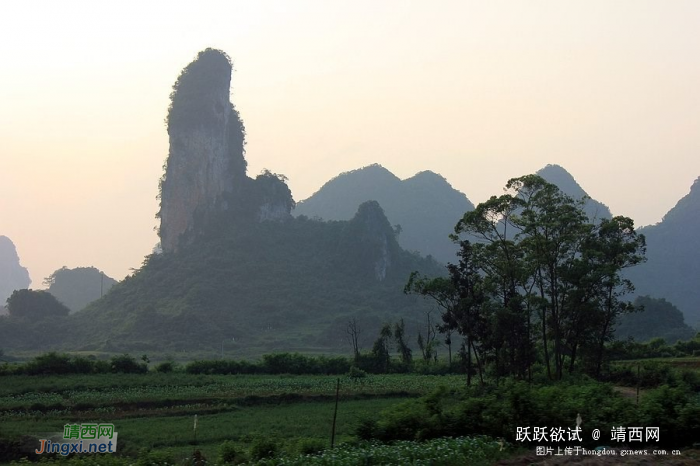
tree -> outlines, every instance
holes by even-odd
[[[396,343],[397,349],[400,353],[403,364],[410,367],[412,360],[412,351],[406,343],[404,338],[405,334],[405,323],[402,317],[399,322],[395,323],[394,330],[394,336]]]
[[[560,379],[565,371],[573,372],[581,360],[591,373],[598,375],[604,358],[605,343],[611,339],[615,323],[620,315],[633,309],[632,304],[622,300],[623,296],[633,290],[632,284],[621,276],[621,271],[644,261],[645,245],[644,237],[636,233],[632,220],[623,216],[602,220],[597,224],[589,223],[582,201],[575,201],[539,176],[529,175],[509,180],[505,194],[491,198],[463,216],[456,226],[452,239],[460,245],[459,264],[448,264],[449,278],[426,279],[412,274],[405,291],[415,292],[431,298],[444,309],[442,330],[455,330],[465,337],[467,364],[471,367],[471,353],[476,356],[480,374],[484,363],[492,364],[496,376],[511,375],[529,379],[538,347],[550,378]],[[475,239],[474,243],[463,239],[463,234]]]
[[[56,317],[67,316],[70,310],[47,291],[23,289],[14,291],[7,301],[7,309],[11,317],[23,319],[39,320],[49,317]]]
[[[360,329],[357,322],[357,320],[354,316],[347,324],[346,332],[350,338],[353,349],[353,356],[355,361],[358,361],[360,354],[358,341],[360,333]]]
[[[392,333],[390,324],[386,323],[381,329],[379,338],[374,343],[372,351],[372,355],[377,368],[384,373],[388,372],[390,361],[390,348],[389,346]]]

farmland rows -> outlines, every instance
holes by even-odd
[[[124,386],[99,389],[95,388],[69,389],[56,392],[31,391],[0,396],[0,408],[6,411],[42,406],[57,409],[86,406],[94,407],[104,407],[122,404],[145,402],[197,400],[240,400],[249,397],[273,397],[292,394],[298,397],[329,396],[335,392],[336,376],[212,376],[210,383],[198,384],[188,383],[167,385],[167,378],[158,378],[161,384],[134,386]],[[341,378],[341,396],[407,394],[425,394],[440,386],[455,388],[463,386],[463,379],[458,376],[381,375],[354,379],[345,377]],[[192,381],[186,377],[174,375],[174,382]],[[135,375],[130,377],[147,378],[151,375]],[[202,376],[191,376],[196,377],[200,383]]]

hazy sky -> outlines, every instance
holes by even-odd
[[[303,200],[338,173],[378,162],[404,179],[424,169],[438,172],[476,203],[500,192],[508,178],[533,172],[551,162],[564,166],[593,197],[607,204],[615,214],[631,216],[640,225],[656,223],[686,193],[700,172],[700,1],[539,1],[282,1],[164,2],[27,1],[2,3],[0,28],[0,234],[12,238],[36,288],[56,268],[93,265],[119,280],[140,264],[156,242],[157,185],[169,147],[164,123],[171,87],[180,71],[205,47],[221,48],[233,58],[232,98],[246,125],[249,175],[255,176],[264,168],[286,175],[296,200]]]

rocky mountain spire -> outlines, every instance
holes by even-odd
[[[204,220],[214,212],[227,210],[229,201],[235,194],[239,186],[246,181],[246,162],[244,158],[244,144],[245,130],[238,113],[229,99],[232,65],[229,56],[220,50],[206,49],[198,54],[197,58],[183,70],[173,87],[167,120],[170,148],[164,174],[160,184],[160,235],[163,252],[175,251],[181,243],[183,235],[190,231],[196,220]]]

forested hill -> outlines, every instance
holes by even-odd
[[[641,296],[647,294],[654,297],[666,299],[678,307],[683,313],[688,324],[697,326],[700,322],[700,240],[698,233],[700,229],[700,178],[698,178],[691,187],[689,194],[682,198],[664,217],[659,224],[642,228],[638,231],[646,236],[648,262],[630,270],[629,275]]]
[[[426,303],[418,297],[405,295],[402,290],[411,272],[417,269],[430,276],[444,274],[444,267],[403,250],[396,243],[391,226],[375,202],[363,206],[351,221],[323,222],[301,218],[280,222],[252,223],[244,226],[224,220],[218,226],[177,252],[150,256],[139,271],[113,287],[107,295],[80,312],[50,323],[53,332],[46,334],[40,323],[18,334],[10,324],[3,329],[8,333],[1,336],[5,348],[91,350],[118,352],[150,352],[205,351],[216,355],[224,341],[225,350],[236,356],[253,356],[274,351],[293,351],[331,353],[352,351],[346,333],[348,321],[355,317],[361,330],[361,347],[369,350],[383,323],[405,319],[408,337],[414,341],[417,327],[424,328]]]
[[[429,171],[423,171],[408,179],[401,180],[384,167],[376,164],[342,174],[324,184],[315,194],[298,204],[293,213],[297,216],[304,215],[312,218],[317,217],[327,220],[346,220],[351,218],[359,205],[368,200],[376,200],[382,206],[390,223],[401,227],[398,240],[402,247],[410,251],[417,251],[426,256],[431,255],[443,263],[455,261],[456,246],[449,240],[448,235],[453,232],[455,225],[465,212],[473,210],[474,206],[464,194],[456,190],[441,176]]]

